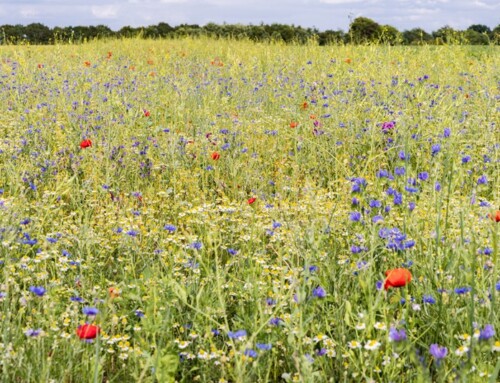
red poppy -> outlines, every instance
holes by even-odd
[[[84,149],[92,146],[92,141],[89,139],[84,139],[86,140],[82,140],[80,144],[80,148]]]
[[[149,117],[150,115],[150,111],[146,110],[144,110],[143,113],[144,113],[144,117]]]
[[[211,154],[211,158],[214,160],[219,160],[220,158],[220,154],[218,152],[214,152]]]
[[[44,65],[42,64],[38,64],[38,68],[40,69],[44,68]]]
[[[85,67],[90,67],[91,65],[92,64],[88,61],[85,61],[84,64]]]
[[[115,287],[110,287],[108,290],[108,291],[110,298],[115,298],[120,296],[120,290]]]
[[[256,201],[256,197],[252,197],[248,199],[247,202],[250,206],[252,204]]]
[[[298,126],[298,122],[294,121],[293,121],[291,122],[290,123],[290,128],[296,128]]]
[[[301,110],[302,109],[304,110],[308,108],[308,104],[307,101],[304,101],[301,106]]]
[[[389,270],[385,272],[386,278],[384,285],[384,289],[387,290],[391,287],[403,287],[411,281],[412,277],[411,273],[408,269],[400,268]]]
[[[497,210],[494,216],[492,213],[488,214],[488,217],[496,222],[500,222],[500,210]]]
[[[81,339],[95,339],[98,333],[99,335],[100,329],[98,326],[89,324],[86,324],[79,326],[76,331],[77,336]]]

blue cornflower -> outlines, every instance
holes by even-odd
[[[139,318],[143,318],[145,315],[143,311],[139,309],[135,310],[134,314]]]
[[[369,206],[372,208],[380,208],[382,205],[381,201],[377,200],[370,200],[369,202]]]
[[[29,289],[29,291],[40,297],[44,296],[46,292],[46,289],[42,286],[30,286]]]
[[[375,285],[377,290],[381,290],[383,286],[383,281],[379,280],[378,280]]]
[[[310,273],[313,273],[318,271],[319,269],[319,267],[315,265],[310,265],[308,269]]]
[[[267,351],[272,349],[272,344],[270,343],[257,343],[256,346],[259,350],[262,350]]]
[[[251,349],[247,349],[244,351],[244,355],[251,358],[255,358],[259,355],[258,354],[255,350]]]
[[[24,334],[29,337],[35,337],[39,336],[42,332],[42,330],[40,329],[29,329],[25,331]]]
[[[269,324],[274,326],[278,326],[284,323],[282,319],[278,317],[274,317],[269,320]]]
[[[451,129],[449,128],[445,128],[443,134],[444,138],[446,138],[450,137],[451,133]]]
[[[396,328],[392,327],[391,327],[389,331],[389,337],[391,341],[396,342],[401,342],[406,340],[407,339],[407,335],[405,329],[403,329],[397,330]]]
[[[30,235],[28,233],[24,233],[23,236],[24,239],[22,240],[21,241],[22,244],[24,244],[28,245],[33,246],[38,243],[38,240],[36,239],[32,239]]]
[[[496,291],[500,291],[500,281],[498,281],[495,286]]]
[[[243,330],[238,330],[234,332],[230,331],[228,333],[228,337],[232,339],[236,339],[236,340],[244,338],[248,335],[247,334],[246,330],[245,330],[241,329]]]
[[[439,345],[435,344],[431,344],[430,348],[429,349],[429,353],[437,360],[444,359],[446,356],[448,352],[448,351],[446,347],[440,347]]]
[[[388,171],[384,169],[381,169],[376,172],[376,177],[381,178],[387,178],[389,177],[389,173]]]
[[[372,222],[375,223],[380,222],[378,221],[383,221],[384,217],[383,219],[383,216],[379,215],[376,215],[372,218]]]
[[[422,172],[418,174],[418,178],[422,181],[426,181],[429,177],[429,176],[428,172]]]
[[[325,298],[326,296],[327,295],[325,290],[320,286],[319,286],[315,288],[312,293],[313,297],[320,298]]]
[[[395,175],[398,176],[402,176],[404,175],[406,171],[405,167],[396,167],[394,170]]]
[[[431,304],[435,304],[436,302],[435,298],[431,295],[424,295],[423,298],[423,303]]]
[[[471,291],[473,289],[470,287],[458,287],[454,289],[454,291],[455,293],[460,295],[465,294]]]
[[[31,221],[31,219],[29,218],[25,218],[27,219],[23,219],[20,223],[22,225],[28,225]]]
[[[437,181],[436,180],[434,188],[436,192],[437,190],[437,192],[441,191],[441,184]]]
[[[351,203],[354,207],[355,206],[359,205],[359,201],[358,199],[354,197],[353,199],[352,197]]]
[[[282,227],[282,224],[280,222],[274,221],[273,221],[272,225],[273,229],[276,229]]]
[[[393,201],[394,205],[401,205],[403,200],[403,197],[401,193],[395,192],[394,191]]]
[[[189,247],[196,250],[200,250],[203,246],[203,244],[201,242],[197,241],[194,242],[189,245]]]
[[[431,152],[432,156],[434,156],[438,154],[441,150],[441,145],[439,144],[433,144],[431,148]]]
[[[367,184],[365,179],[364,178],[356,177],[351,179],[352,185],[351,192],[359,192],[366,187]]]
[[[75,302],[82,303],[84,302],[84,299],[78,296],[74,296],[70,297],[70,300]]]
[[[467,163],[471,161],[471,156],[469,155],[465,155],[467,156],[462,157],[461,161],[463,164]]]
[[[126,232],[126,234],[132,237],[133,237],[137,236],[139,232],[136,230],[130,230]]]
[[[238,252],[239,251],[234,249],[230,248],[227,250],[229,254],[234,256],[235,255],[238,253]]]
[[[48,238],[46,238],[48,242],[53,244],[57,242],[58,240],[58,238],[46,237]]]
[[[398,154],[398,155],[401,160],[405,160],[409,159],[410,156],[403,151],[400,151]]]
[[[166,230],[170,232],[171,233],[175,232],[177,229],[177,227],[171,224],[168,224],[164,226],[164,230]]]
[[[323,356],[327,353],[327,349],[325,348],[320,348],[322,349],[317,349],[315,352],[316,356]]]
[[[487,175],[483,175],[478,178],[477,183],[478,185],[487,184],[488,182],[488,180],[486,176]]]
[[[349,215],[350,220],[354,222],[359,222],[361,220],[361,216],[362,217],[360,212],[351,212]]]
[[[268,306],[272,306],[276,305],[276,300],[272,298],[266,298],[266,305]]]
[[[415,243],[415,241],[413,240],[408,240],[403,243],[403,247],[404,249],[408,249],[414,247]]]
[[[99,310],[97,308],[88,306],[84,306],[82,310],[83,314],[87,315],[88,316],[96,316],[99,312]]]
[[[351,249],[351,253],[356,254],[360,253],[364,250],[359,246],[355,245],[352,245],[350,251]]]
[[[416,205],[416,203],[414,202],[409,202],[408,207],[410,211],[413,211],[415,209]]]
[[[495,336],[495,331],[492,325],[490,324],[486,324],[488,325],[485,325],[484,329],[480,330],[479,340],[488,340],[493,337]]]

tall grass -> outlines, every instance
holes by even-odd
[[[136,39],[47,47],[1,47],[0,97],[4,110],[0,117],[0,237],[0,303],[3,309],[0,325],[0,368],[2,381],[264,382],[269,381],[331,382],[344,381],[495,381],[498,376],[499,338],[488,329],[499,329],[498,223],[492,218],[499,207],[498,49],[491,47],[319,47],[208,40],[148,41]],[[385,271],[397,268],[409,269],[413,280],[404,287],[384,289]],[[99,326],[101,333],[93,340],[80,340],[75,331],[85,322]],[[445,358],[431,355],[431,343],[448,349]],[[29,289],[39,285],[47,291],[39,296]],[[85,315],[84,306],[98,309],[97,315]],[[404,331],[407,339],[395,339],[393,330]],[[82,140],[90,140],[93,145],[81,149]]]

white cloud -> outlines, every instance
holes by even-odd
[[[37,16],[37,12],[35,8],[33,7],[25,6],[20,9],[20,15],[24,18],[32,18],[36,16]]]
[[[93,5],[95,6],[91,6],[91,12],[94,17],[98,19],[113,19],[117,17],[118,11],[118,6],[114,5]]]
[[[363,0],[320,0],[320,3],[331,4],[351,4],[363,2]]]

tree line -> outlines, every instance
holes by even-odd
[[[139,37],[148,39],[208,36],[215,38],[248,39],[258,42],[278,42],[303,44],[313,41],[320,45],[377,43],[395,45],[452,44],[479,45],[500,44],[500,24],[492,30],[487,25],[475,24],[470,26],[465,30],[459,30],[446,26],[430,33],[420,28],[401,31],[390,25],[382,25],[366,17],[358,17],[351,21],[348,32],[340,30],[327,30],[321,31],[315,28],[304,28],[300,26],[274,23],[255,25],[209,23],[203,26],[195,24],[184,24],[173,26],[163,22],[145,27],[137,27],[125,26],[115,32],[105,25],[89,26],[74,26],[50,28],[40,23],[32,23],[28,25],[6,25],[0,26],[0,44],[35,44],[78,43],[95,39],[114,38],[126,38]]]

